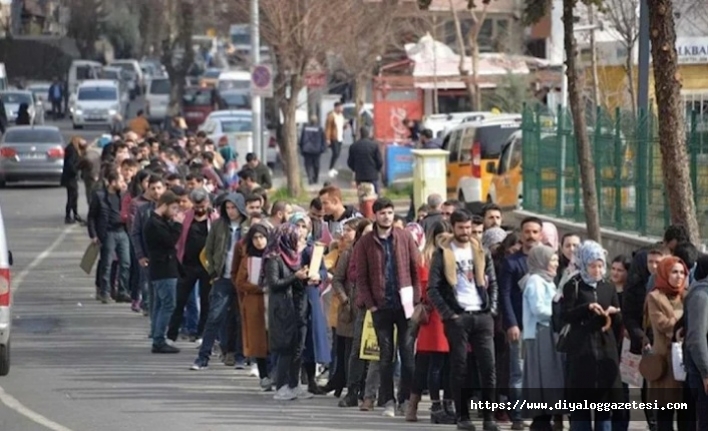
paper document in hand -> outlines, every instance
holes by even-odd
[[[262,265],[262,258],[258,257],[248,257],[248,264],[247,269],[248,271],[249,283],[256,285],[259,284]]]
[[[318,242],[314,246],[311,259],[310,258],[308,277],[311,279],[320,277],[320,270],[324,256],[325,246],[324,244]]]
[[[407,286],[401,288],[399,292],[403,309],[407,319],[410,319],[413,314],[414,310],[413,286]]]
[[[86,249],[80,263],[80,268],[89,276],[95,263],[100,253],[100,244],[91,242]]]

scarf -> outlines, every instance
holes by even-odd
[[[554,249],[548,246],[542,245],[537,245],[530,250],[527,259],[528,272],[519,282],[519,286],[523,291],[529,278],[533,275],[539,275],[545,282],[553,283],[555,274],[551,273],[548,269],[552,258],[556,253]]]
[[[291,270],[296,271],[300,269],[301,265],[301,255],[298,251],[299,235],[297,226],[290,223],[285,223],[278,226],[273,232],[265,251],[265,256],[271,258],[278,257],[282,258],[284,262]]]
[[[597,286],[597,282],[603,278],[601,277],[598,279],[592,278],[588,272],[589,265],[599,260],[606,264],[606,255],[605,251],[599,243],[591,240],[586,240],[580,245],[576,251],[576,257],[575,261],[578,267],[582,280],[590,286],[595,287]]]
[[[687,281],[689,277],[689,271],[681,259],[673,256],[666,257],[659,263],[656,274],[654,288],[665,294],[667,296],[671,297],[682,294],[686,287]],[[670,284],[669,279],[672,270],[675,264],[679,263],[683,266],[686,277],[681,286],[674,286]]]
[[[556,250],[560,249],[559,248],[559,237],[558,232],[556,226],[552,223],[544,222],[542,226],[542,243]]]
[[[268,229],[263,224],[257,224],[250,227],[247,234],[245,239],[246,247],[246,252],[248,257],[262,257],[264,253],[264,250],[259,250],[254,246],[253,241],[254,236],[258,233],[268,238]]]
[[[482,238],[482,244],[485,248],[489,249],[495,245],[499,244],[507,237],[507,232],[503,229],[499,227],[493,227],[484,231]]]

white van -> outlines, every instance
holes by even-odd
[[[217,88],[219,91],[236,90],[243,90],[250,91],[251,76],[249,71],[223,71],[219,76],[217,82]]]
[[[73,129],[80,129],[86,126],[100,125],[103,126],[111,126],[117,114],[124,116],[126,109],[126,104],[121,98],[121,93],[119,83],[112,80],[88,80],[79,85],[76,94],[76,100],[72,117]]]
[[[137,78],[137,83],[136,94],[139,95],[143,93],[145,89],[145,77],[139,62],[134,59],[123,59],[119,60],[115,60],[110,63],[109,66],[118,67],[129,72],[134,73]]]
[[[160,123],[164,121],[167,115],[169,104],[171,88],[171,83],[169,77],[156,77],[148,81],[145,97],[145,113],[147,118],[150,123]]]
[[[10,268],[13,263],[12,255],[8,248],[1,208],[0,210],[0,376],[4,376],[8,374],[10,369],[10,341],[11,325],[12,321],[11,316],[11,309],[12,303],[11,299],[10,278]]]
[[[102,68],[102,64],[96,61],[84,60],[74,60],[71,64],[68,75],[68,85],[69,93],[71,94],[75,93],[80,83],[86,80],[95,79],[99,78]]]

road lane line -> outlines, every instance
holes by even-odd
[[[18,401],[17,399],[6,393],[2,387],[0,387],[0,401],[6,406],[12,410],[22,415],[36,423],[43,426],[48,429],[54,431],[72,431],[72,430],[57,423],[39,414],[28,408]]]
[[[64,229],[60,235],[55,240],[55,241],[46,248],[29,263],[20,273],[13,277],[12,282],[12,289],[14,294],[18,293],[21,284],[33,269],[40,265],[43,261],[47,259],[56,248],[59,247],[69,234],[74,230],[75,226],[72,225]]]
[[[72,430],[53,421],[30,409],[25,406],[18,400],[8,393],[0,385],[0,402],[10,409],[46,428],[53,431],[72,431]],[[66,238],[76,226],[69,226],[63,230],[53,243],[46,248],[29,263],[18,275],[13,278],[13,293],[16,294],[21,284],[31,271],[38,266],[51,255],[51,254]]]

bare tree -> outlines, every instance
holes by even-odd
[[[67,35],[74,39],[78,50],[82,58],[87,59],[92,59],[96,56],[95,45],[101,34],[101,23],[105,17],[102,7],[102,0],[64,0],[66,5],[70,11],[69,21],[67,25]]]
[[[474,111],[481,110],[481,94],[478,82],[479,60],[479,53],[478,38],[483,24],[486,19],[488,8],[490,1],[483,2],[481,11],[474,10],[475,5],[472,1],[468,5],[468,10],[472,17],[473,26],[466,36],[470,49],[472,69],[472,81],[465,79],[465,85]],[[449,3],[453,18],[460,59],[459,67],[460,75],[465,77],[469,77],[470,73],[465,64],[465,57],[466,53],[465,44],[465,36],[462,31],[460,19],[454,0],[449,0]]]
[[[605,0],[605,6],[603,12],[604,18],[608,20],[611,25],[609,31],[616,34],[620,40],[626,51],[626,56],[624,66],[627,82],[627,89],[634,118],[636,118],[636,96],[634,72],[634,53],[638,38],[639,32],[639,18],[638,14],[639,0]]]
[[[352,42],[350,35],[343,31],[350,16],[357,14],[358,9],[366,6],[361,1],[339,0],[260,0],[260,28],[262,40],[271,48],[275,71],[274,84],[274,94],[277,104],[283,115],[283,130],[282,137],[279,141],[280,154],[284,164],[289,192],[293,195],[299,195],[301,188],[300,166],[298,159],[296,114],[299,104],[298,96],[304,87],[304,77],[313,61],[322,63],[329,52],[338,50]],[[236,2],[236,10],[242,14],[250,14],[246,2]]]
[[[693,195],[693,187],[690,176],[688,155],[686,141],[683,107],[680,91],[681,87],[681,78],[678,66],[678,58],[676,48],[676,33],[674,17],[674,5],[672,0],[648,0],[651,46],[656,97],[658,107],[660,148],[662,156],[662,171],[670,214],[672,222],[684,224],[688,229],[693,244],[699,244],[700,236],[696,213],[696,207]]]
[[[164,5],[165,21],[167,27],[166,36],[162,41],[162,62],[167,70],[171,86],[169,115],[176,116],[180,109],[188,71],[194,61],[194,52],[192,46],[192,35],[194,26],[195,0],[162,0]]]

